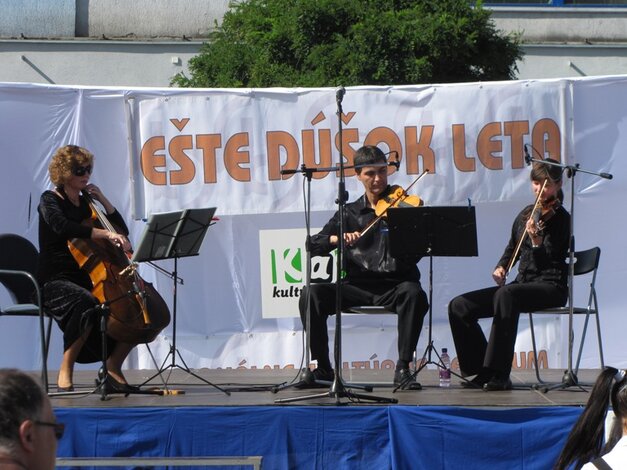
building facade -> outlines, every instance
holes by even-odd
[[[158,87],[169,86],[171,78],[179,72],[186,72],[188,60],[198,53],[203,42],[219,23],[229,4],[228,0],[98,0],[24,0],[20,2],[0,0],[0,9],[4,12],[0,19],[0,82],[26,82],[92,86]],[[534,79],[621,74],[627,73],[627,7],[600,6],[588,7],[535,5],[531,6],[499,6],[491,3],[495,25],[504,32],[521,35],[525,55],[518,65],[520,79]]]

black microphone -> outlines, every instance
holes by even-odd
[[[392,166],[399,170],[400,166],[400,162],[398,158],[398,152],[394,150],[391,151],[384,154],[387,156],[388,155],[392,156],[393,154],[395,158],[394,162],[390,159],[388,159],[387,164],[388,166]]]
[[[532,161],[532,159],[529,153],[527,148],[527,144],[524,144],[524,151],[525,161],[527,165],[530,165]]]
[[[342,86],[341,86],[337,89],[336,94],[336,102],[341,103],[345,94],[346,91],[344,87]]]
[[[314,169],[308,169],[305,164],[301,164],[300,168],[298,169],[288,169],[280,170],[280,174],[283,175],[289,175],[299,173],[305,173],[312,174]]]

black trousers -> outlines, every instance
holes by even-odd
[[[396,284],[385,282],[373,284],[343,284],[342,289],[342,308],[346,309],[355,306],[382,306],[391,311],[397,312],[398,320],[398,351],[399,359],[410,362],[416,348],[424,317],[428,309],[428,302],[427,297],[419,282],[406,282]],[[336,306],[336,286],[333,282],[326,284],[312,284],[310,288],[310,346],[312,358],[318,361],[318,366],[325,369],[330,369],[327,320],[329,316],[335,314]],[[307,301],[308,293],[306,288],[301,292],[299,307],[303,327],[306,327]]]
[[[478,374],[483,367],[508,375],[511,370],[520,313],[565,305],[568,297],[568,289],[545,282],[530,282],[528,283],[512,283],[501,287],[497,286],[465,293],[453,299],[449,304],[449,319],[460,368],[464,376]],[[478,322],[479,319],[493,317],[489,340],[487,340]]]

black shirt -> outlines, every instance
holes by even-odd
[[[570,215],[561,205],[552,217],[545,222],[543,243],[534,249],[529,236],[525,237],[518,256],[519,263],[516,281],[521,282],[543,281],[555,283],[563,287],[567,286],[568,267],[566,260],[568,253],[570,230]],[[513,223],[509,242],[497,265],[506,268],[525,229],[532,206],[528,206],[519,213]]]
[[[347,281],[391,281],[395,282],[410,281],[419,281],[420,275],[416,265],[419,259],[393,258],[390,254],[386,220],[382,218],[361,238],[352,246],[346,248],[344,256],[346,263],[345,268]],[[346,205],[345,212],[344,232],[349,233],[363,230],[370,222],[376,218],[375,211],[369,205],[365,193],[357,200]],[[319,233],[311,237],[310,247],[312,255],[326,255],[338,246],[331,244],[329,239],[331,235],[338,235],[339,227],[339,217],[337,211]],[[390,190],[389,185],[386,191]]]
[[[70,252],[67,242],[75,238],[91,238],[92,227],[81,223],[91,217],[91,210],[86,199],[81,195],[79,199],[79,205],[75,206],[67,197],[63,197],[52,191],[45,191],[41,196],[38,208],[39,216],[39,241],[40,253],[38,275],[38,280],[41,285],[53,280],[69,280],[89,290],[93,287],[88,273],[80,268]],[[117,226],[124,235],[128,235],[128,229],[122,217],[117,211],[107,215],[110,221]]]

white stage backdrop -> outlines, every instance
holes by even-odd
[[[176,345],[189,367],[230,368],[300,368],[304,341],[296,303],[305,278],[303,197],[306,191],[302,174],[281,175],[281,170],[308,167],[332,167],[338,163],[339,128],[335,89],[217,89],[209,90],[92,88],[0,83],[1,231],[18,233],[37,243],[37,206],[40,193],[50,187],[46,166],[56,147],[71,143],[89,148],[97,157],[93,177],[130,223],[132,241],[137,243],[150,214],[192,208],[217,207],[218,222],[209,229],[199,256],[179,259],[178,272],[184,283],[178,287]],[[524,143],[534,147],[536,156],[552,157],[587,170],[614,174],[611,181],[579,171],[574,179],[565,179],[566,208],[574,196],[576,248],[602,247],[598,287],[606,363],[627,367],[622,347],[622,287],[625,277],[625,253],[619,233],[626,229],[625,192],[627,133],[627,76],[598,78],[393,87],[356,87],[347,89],[343,102],[343,152],[349,165],[356,149],[366,143],[399,153],[401,167],[390,176],[390,183],[406,186],[426,169],[430,172],[411,189],[431,206],[476,206],[479,257],[464,258],[434,257],[431,277],[428,258],[419,263],[425,289],[433,282],[433,339],[436,347],[454,351],[446,314],[448,300],[464,291],[492,285],[491,273],[504,248],[515,213],[533,200],[523,153]],[[344,316],[343,361],[350,368],[389,368],[396,359],[396,319],[392,316]],[[0,324],[0,365],[34,369],[40,365],[34,321],[2,317]],[[540,321],[541,367],[561,368],[567,365],[567,320],[554,317]],[[321,227],[335,210],[338,177],[334,171],[314,175],[311,185],[312,227]],[[521,317],[514,368],[531,368],[528,321]],[[141,271],[173,308],[173,281],[145,263]],[[160,362],[167,355],[172,341],[172,324],[150,346]],[[154,368],[146,348],[140,345],[126,363],[129,368]],[[581,362],[583,367],[598,367],[595,336],[590,333]],[[322,280],[332,276],[328,258],[314,259],[314,278]],[[58,367],[62,350],[60,334],[55,330],[49,367]],[[361,186],[348,170],[347,185],[351,201],[362,194]],[[586,302],[586,284],[575,284],[575,301]],[[421,356],[430,334],[425,322],[418,347]],[[158,265],[171,272],[173,261],[159,261]],[[577,318],[574,328],[580,332],[583,324]],[[6,293],[0,293],[0,302],[8,302]]]

